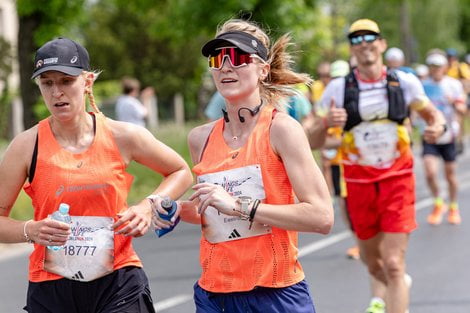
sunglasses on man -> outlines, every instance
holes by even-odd
[[[360,45],[362,42],[371,43],[378,39],[379,37],[379,35],[373,34],[366,34],[364,35],[360,35],[349,38],[351,45]]]
[[[208,60],[210,68],[214,70],[221,70],[226,57],[230,61],[232,68],[239,68],[247,65],[253,62],[253,58],[258,56],[254,54],[247,53],[235,47],[225,47],[216,49],[209,57]]]

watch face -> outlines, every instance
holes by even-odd
[[[246,203],[250,203],[252,199],[251,197],[247,196],[240,196],[238,199],[241,201],[239,202]]]

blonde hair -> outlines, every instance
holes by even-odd
[[[260,82],[260,90],[261,96],[267,103],[272,105],[278,109],[284,110],[282,103],[285,98],[297,94],[293,86],[300,83],[311,84],[312,80],[308,74],[302,73],[297,73],[291,68],[294,63],[293,58],[287,51],[287,48],[292,45],[290,34],[283,34],[271,47],[271,41],[269,37],[263,29],[254,22],[238,19],[230,19],[218,28],[216,36],[229,31],[242,31],[250,34],[262,42],[268,50],[268,60],[266,61],[270,66],[270,71],[266,79]]]
[[[85,91],[88,97],[90,106],[91,106],[96,113],[101,113],[101,112],[96,104],[95,98],[93,92],[92,86],[90,86],[89,90],[88,87]],[[99,71],[90,72],[84,71],[83,73],[85,76],[85,79],[87,79],[87,76],[85,75],[91,74],[93,75],[93,83],[97,79],[101,72]]]

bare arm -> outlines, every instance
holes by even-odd
[[[334,217],[330,195],[325,181],[317,165],[314,160],[308,145],[308,141],[301,127],[285,114],[277,114],[273,122],[270,135],[272,146],[282,160],[286,169],[289,179],[299,203],[293,204],[278,205],[262,204],[259,206],[255,216],[255,221],[285,229],[309,232],[315,232],[325,234],[329,232],[333,224]]]
[[[214,126],[214,121],[195,128],[188,134],[188,144],[193,164],[195,165],[199,163],[200,159],[208,137]],[[181,210],[180,215],[182,220],[189,223],[196,224],[201,224],[201,217],[197,209],[199,203],[199,199],[197,198],[191,201],[181,201]]]
[[[426,142],[433,143],[445,132],[445,126],[446,122],[445,119],[440,111],[436,109],[434,105],[430,102],[429,102],[417,110],[417,112],[420,116],[425,121],[427,125],[423,133],[423,137]]]
[[[319,116],[311,113],[311,115],[307,118],[303,124],[303,127],[308,139],[311,149],[318,149],[323,147],[327,144],[330,144],[330,142],[326,142],[328,128],[333,127],[338,127],[343,128],[346,122],[347,118],[347,114],[345,108],[337,108],[333,97],[330,101],[330,106],[328,111],[325,116]]]
[[[9,243],[13,243],[26,242],[25,232],[30,239],[41,245],[63,245],[70,231],[68,225],[48,219],[44,219],[40,221],[32,221],[28,222],[15,220],[8,217],[22,187],[28,175],[29,165],[30,165],[37,132],[35,127],[20,134],[10,143],[0,164],[0,242]]]
[[[169,196],[173,199],[179,199],[192,184],[192,175],[188,165],[181,156],[172,149],[155,138],[147,129],[131,124],[109,120],[109,124],[114,135],[117,144],[124,160],[128,165],[131,161],[135,161],[162,175],[163,179],[159,186],[158,185],[152,194],[164,195]],[[131,236],[142,236],[148,229],[152,216],[152,209],[150,203],[147,199],[143,199],[142,201],[123,212],[119,215],[120,219],[113,225],[117,229],[127,222],[130,222],[118,231],[119,233]]]

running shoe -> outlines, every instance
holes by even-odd
[[[385,304],[383,300],[375,298],[373,298],[370,303],[368,308],[366,309],[365,313],[385,313]]]
[[[360,253],[359,248],[357,245],[352,247],[348,249],[347,248],[346,254],[349,259],[358,260],[360,259]]]
[[[443,204],[435,204],[432,212],[427,218],[428,223],[432,225],[438,225],[442,222],[443,214],[444,214],[446,210],[446,206]]]
[[[448,212],[448,216],[447,218],[449,223],[452,224],[457,225],[461,224],[461,217],[459,211],[459,209],[450,209]]]

